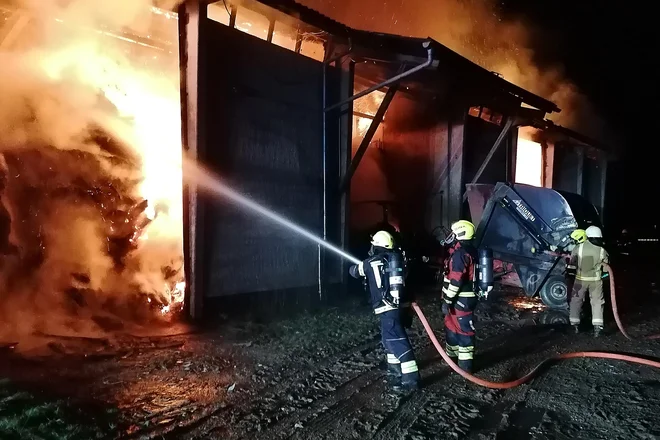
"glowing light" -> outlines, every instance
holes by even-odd
[[[543,168],[543,156],[541,144],[530,140],[518,137],[516,160],[516,170],[515,179],[516,183],[528,184],[539,187],[543,186],[542,176]]]

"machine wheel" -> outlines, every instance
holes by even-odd
[[[540,291],[540,297],[545,305],[552,309],[565,309],[568,304],[568,286],[563,276],[550,276]]]

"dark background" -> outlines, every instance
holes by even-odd
[[[609,212],[611,229],[626,227],[649,227],[657,223],[655,212],[658,183],[656,176],[658,172],[655,133],[658,122],[655,109],[659,75],[657,25],[657,20],[647,5],[641,8],[637,2],[604,2],[593,0],[570,1],[566,0],[543,1],[507,0],[499,4],[504,15],[510,17],[522,14],[538,26],[532,29],[532,43],[541,62],[562,63],[565,73],[591,101],[621,142],[620,160],[609,168],[609,205],[618,208]]]

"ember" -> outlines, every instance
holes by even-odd
[[[546,309],[541,300],[537,298],[513,297],[508,300],[508,303],[518,310],[530,310],[534,313],[537,313]]]
[[[2,90],[0,94],[0,124],[4,134],[0,144],[0,204],[3,229],[3,253],[0,280],[6,292],[1,311],[3,321],[16,324],[14,328],[46,325],[36,321],[38,314],[48,316],[47,325],[70,325],[71,317],[110,315],[143,323],[181,309],[184,297],[182,246],[182,183],[178,55],[176,45],[170,50],[165,43],[176,42],[177,16],[152,7],[150,0],[114,2],[103,7],[91,0],[76,0],[64,7],[30,2],[13,14],[26,17],[29,25],[11,31],[12,43],[2,43]]]

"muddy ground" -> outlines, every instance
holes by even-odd
[[[22,354],[8,347],[0,350],[0,439],[176,438],[195,439],[447,439],[660,439],[660,425],[655,421],[660,409],[660,371],[616,361],[581,359],[564,361],[550,367],[531,383],[511,390],[491,390],[472,385],[451,371],[437,355],[417,319],[410,333],[426,384],[422,391],[400,394],[389,391],[379,365],[384,357],[376,319],[357,301],[342,307],[267,324],[225,322],[216,329],[184,335],[163,337],[120,336],[103,339],[49,338],[49,345]],[[588,331],[575,337],[563,327],[545,323],[549,314],[537,303],[519,300],[516,290],[501,290],[487,303],[481,304],[478,315],[477,375],[499,382],[523,375],[542,359],[558,353],[582,350],[618,351],[660,358],[660,341],[628,341],[616,332],[612,319],[606,337],[594,340]],[[645,302],[630,301],[622,306],[630,334],[660,333],[660,293],[645,295]],[[430,292],[420,302],[435,328],[442,329],[436,292]]]

